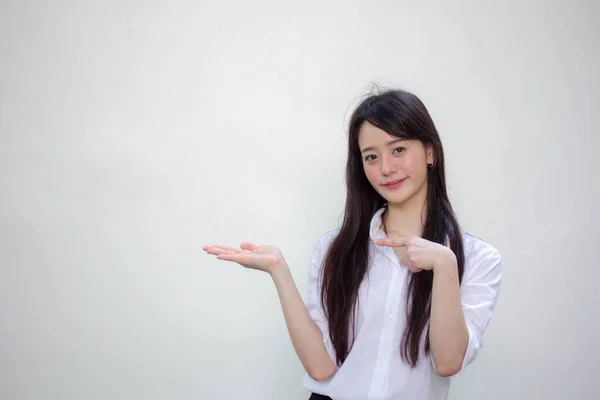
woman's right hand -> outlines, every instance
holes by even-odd
[[[317,380],[325,380],[336,372],[337,368],[329,354],[323,339],[323,333],[311,317],[303,300],[299,293],[289,269],[281,251],[273,246],[259,246],[249,243],[242,243],[240,248],[225,246],[204,246],[203,250],[212,255],[216,255],[217,259],[235,262],[245,267],[264,271],[270,274],[277,289],[287,327],[295,350],[305,369],[311,377]]]
[[[272,246],[260,246],[245,242],[241,244],[239,249],[234,247],[217,245],[211,246],[204,246],[203,249],[206,253],[217,256],[217,259],[228,261],[236,262],[244,267],[264,271],[271,274],[276,270],[285,266],[286,262],[281,251],[277,248]]]

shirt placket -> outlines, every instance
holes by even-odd
[[[386,298],[385,314],[383,320],[379,342],[377,358],[371,382],[369,394],[369,398],[380,398],[384,396],[387,390],[389,379],[389,365],[395,345],[393,341],[397,322],[399,285],[398,283],[402,272],[397,268],[391,268],[392,277],[390,281]]]

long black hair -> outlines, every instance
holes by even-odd
[[[408,140],[418,140],[434,149],[434,164],[428,169],[427,184],[427,212],[422,235],[424,239],[449,246],[457,258],[459,281],[463,281],[464,255],[461,231],[447,195],[444,162],[444,152],[438,132],[428,110],[418,97],[409,92],[401,90],[386,90],[377,94],[372,94],[362,100],[351,116],[349,125],[346,176],[347,194],[343,222],[338,234],[329,247],[323,266],[322,295],[321,301],[329,322],[330,338],[335,349],[338,363],[344,363],[352,345],[349,335],[354,324],[359,288],[368,268],[369,261],[369,233],[370,223],[375,213],[386,204],[385,200],[371,185],[366,177],[358,143],[359,132],[363,122],[368,122],[393,136]],[[423,333],[429,322],[433,274],[430,270],[412,274],[408,284],[406,326],[400,347],[402,359],[413,367],[418,363],[421,346],[427,354],[430,348],[428,334],[423,345]]]

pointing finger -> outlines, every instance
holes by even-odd
[[[381,246],[396,247],[403,247],[407,244],[408,238],[394,238],[392,239],[378,239],[374,241],[374,243]]]

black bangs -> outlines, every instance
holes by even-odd
[[[423,110],[424,106],[419,99],[408,93],[391,91],[370,97],[361,104],[355,111],[353,120],[355,123],[353,127],[357,131],[365,120],[366,121],[393,136],[403,139],[408,139],[425,140],[428,135],[426,125],[415,111],[416,110]]]

